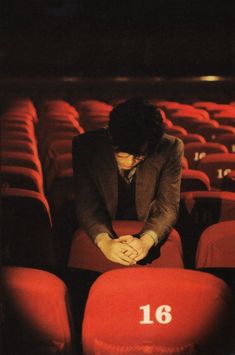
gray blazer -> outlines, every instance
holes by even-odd
[[[111,222],[115,218],[118,198],[118,171],[113,148],[107,130],[102,128],[98,130],[89,132],[75,137],[73,141],[73,162],[75,189],[78,222],[93,240],[100,232],[106,232],[113,236],[113,232]],[[138,219],[145,221],[145,223],[141,233],[147,230],[152,230],[156,232],[160,241],[164,236],[177,221],[180,195],[181,163],[183,152],[183,142],[178,138],[165,134],[156,151],[142,163],[141,163],[136,172],[136,207]]]

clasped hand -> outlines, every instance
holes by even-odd
[[[149,250],[153,244],[151,240],[143,237],[139,239],[134,237],[131,235],[124,235],[114,239],[106,239],[100,242],[99,246],[101,250],[108,259],[114,262],[127,266],[131,265],[135,265],[138,261],[142,259],[147,255]]]

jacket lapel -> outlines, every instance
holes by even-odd
[[[104,136],[100,144],[100,148],[92,165],[94,170],[95,178],[98,184],[98,188],[105,201],[107,207],[110,214],[112,218],[115,218],[117,206],[118,192],[118,181],[117,168],[113,150],[112,146],[107,136]]]
[[[137,214],[140,220],[146,218],[149,206],[151,202],[154,198],[156,189],[156,184],[158,177],[160,169],[161,162],[158,160],[156,154],[146,160],[137,170],[136,177],[136,202]]]

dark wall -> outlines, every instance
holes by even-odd
[[[143,1],[109,0],[9,0],[1,5],[1,26],[0,77],[50,77],[73,76],[87,77],[100,76],[190,76],[212,74],[231,76],[235,74],[234,4],[234,0],[147,0]]]

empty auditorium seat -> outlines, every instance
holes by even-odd
[[[227,267],[231,268],[235,268],[235,218],[234,220],[222,222],[213,225],[204,230],[200,238],[199,243],[197,248],[196,259],[196,268]]]
[[[178,134],[183,135],[187,135],[187,130],[184,128],[180,126],[173,125],[172,127],[166,127],[166,133],[167,133],[174,136],[178,136]]]
[[[200,142],[193,142],[185,144],[184,150],[184,154],[186,157],[189,163],[189,167],[192,169],[197,169],[199,161],[204,157],[209,154],[218,153],[228,153],[228,151],[227,147],[221,144],[214,142],[198,143]]]
[[[3,136],[3,138],[1,142],[1,151],[24,152],[23,153],[35,154],[37,157],[37,149],[35,145],[35,144],[25,140],[11,139],[7,139],[6,136]]]
[[[228,355],[232,348],[232,320],[233,303],[230,289],[222,280],[214,276],[198,271],[174,269],[135,268],[113,270],[102,275],[93,283],[87,300],[84,317],[82,334],[84,355],[100,354],[105,355],[129,354],[138,355],[150,354],[185,355],[219,354]]]
[[[221,111],[219,112],[214,114],[213,118],[218,121],[219,124],[222,125],[227,125],[235,127],[235,109],[231,110],[232,109],[225,111]]]
[[[209,177],[204,173],[201,171],[190,169],[184,169],[182,170],[181,183],[181,192],[194,191],[208,191],[211,189]]]
[[[45,268],[54,268],[56,264],[56,260],[52,230],[52,225],[51,216],[47,200],[43,194],[36,192],[27,190],[11,188],[1,188],[1,194],[2,220],[4,221],[1,232],[2,260],[3,265],[8,265],[25,266]]]
[[[50,355],[55,354],[74,355],[74,346],[72,334],[73,330],[71,314],[67,287],[59,278],[51,273],[44,271],[30,268],[12,267],[3,267],[1,273],[1,278],[2,294],[1,301],[5,316],[3,321],[2,330],[4,337],[2,344],[4,354],[19,354]]]
[[[17,188],[26,189],[34,191],[43,193],[43,182],[42,177],[39,172],[33,169],[28,168],[19,166],[10,166],[6,165],[8,166],[2,166],[1,169],[1,187],[10,188]]]
[[[186,267],[193,267],[197,244],[200,236],[205,229],[211,225],[220,222],[234,219],[235,205],[235,193],[226,191],[194,191],[192,192],[182,192],[181,194],[179,216],[175,227],[181,236],[183,247],[184,259]]]
[[[27,153],[7,151],[3,151],[2,153],[1,151],[1,165],[4,166],[15,166],[29,168],[34,170],[40,173],[40,175],[42,171],[41,168],[41,164],[38,158],[34,155]]]
[[[219,135],[216,139],[216,143],[217,142],[226,146],[228,149],[230,153],[235,153],[235,134],[233,133],[225,133],[227,134],[223,134]]]
[[[235,170],[235,154],[231,153],[218,153],[216,154],[211,154],[207,155],[200,160],[198,164],[198,169],[201,170],[207,174],[210,179],[211,186],[217,189],[222,189],[223,187],[223,180],[224,178],[230,171]]]
[[[201,127],[203,126],[198,127],[198,131],[208,142],[211,141],[217,141],[218,137],[223,134],[230,133],[235,134],[235,128],[231,126],[223,125],[221,125],[217,127]]]
[[[185,144],[193,142],[199,142],[204,143],[206,142],[204,137],[201,135],[199,134],[189,133],[186,135],[177,134],[177,137],[181,139],[184,143]]]
[[[100,250],[90,239],[82,229],[78,229],[74,235],[71,248],[68,265],[69,267],[85,269],[94,271],[103,272],[113,269],[124,267],[123,265],[108,260]],[[155,248],[152,248],[147,257],[144,261],[140,261],[138,265],[145,265],[157,267],[177,267],[182,268],[183,266],[182,254],[180,238],[178,234],[174,229],[169,234],[168,239]],[[143,226],[143,222],[137,221],[113,221],[113,228],[117,235],[134,234],[139,233]]]
[[[230,192],[235,192],[235,170],[233,170],[230,172],[224,177],[223,182],[223,190],[232,191]]]

